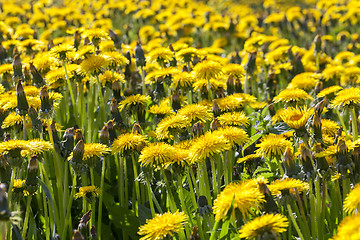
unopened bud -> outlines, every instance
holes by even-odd
[[[28,170],[26,178],[26,184],[25,182],[26,188],[26,190],[30,193],[28,194],[33,194],[37,191],[38,185],[38,172],[37,159],[37,155],[33,155],[30,160],[28,166]]]
[[[33,82],[34,83],[36,87],[40,88],[44,86],[45,85],[45,81],[35,66],[31,63],[30,64],[30,72],[32,76]]]
[[[52,103],[49,98],[49,94],[46,86],[45,86],[41,88],[40,92],[40,96],[41,104],[39,114],[47,118],[51,114],[53,107],[52,108]]]
[[[101,129],[99,137],[99,142],[102,144],[109,146],[110,144],[109,140],[110,138],[108,128],[106,125]]]
[[[81,41],[81,36],[79,32],[80,31],[75,31],[73,36],[74,42],[74,48],[77,49],[78,49],[79,46]]]
[[[20,79],[17,83],[16,89],[17,103],[17,109],[20,115],[24,116],[25,115],[28,113],[29,106],[26,97],[22,84]]]
[[[135,48],[135,63],[137,67],[144,67],[146,63],[144,52],[140,43],[141,42],[137,42],[137,44]]]
[[[142,130],[140,124],[136,123],[135,123],[132,129],[132,133],[135,134],[140,134],[141,135],[142,134]]]
[[[91,219],[92,210],[90,209],[89,211],[84,214],[81,218],[79,222],[78,229],[81,230],[86,228],[90,219]]]
[[[200,121],[196,123],[192,126],[192,133],[193,137],[197,137],[203,134],[204,132],[204,127],[205,129],[204,123],[203,123]]]
[[[22,67],[21,59],[19,54],[17,54],[14,56],[13,65],[13,78],[14,80],[21,79],[23,78]]]
[[[72,240],[84,240],[84,238],[80,231],[78,230],[74,230],[72,238]]]
[[[121,40],[119,36],[113,31],[110,28],[109,31],[109,35],[111,39],[114,43],[114,44],[117,49],[121,49]]]
[[[83,159],[84,151],[84,144],[83,140],[80,140],[76,145],[73,151],[73,156],[70,162],[76,174],[80,173],[80,172],[82,168],[84,163],[82,159]]]
[[[319,34],[317,34],[314,39],[314,45],[315,43],[314,51],[315,53],[319,53],[321,50],[322,46],[321,35]]]
[[[211,132],[212,131],[214,131],[221,127],[221,125],[218,119],[216,118],[214,118],[210,125]]]

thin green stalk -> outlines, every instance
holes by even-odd
[[[290,217],[295,228],[297,233],[301,240],[305,240],[297,223],[294,217],[291,207],[289,203],[287,203],[287,207],[289,214]]]
[[[285,176],[283,175],[285,174],[282,166],[280,161],[279,157],[276,156],[275,158],[277,162],[280,172],[281,176]]]
[[[86,136],[87,142],[92,142],[92,136],[94,133],[93,129],[94,127],[94,110],[95,92],[95,85],[91,79],[90,80],[90,84],[88,93],[88,101],[87,99],[88,106],[87,110],[88,114],[88,119],[92,120],[93,121],[88,121],[88,125],[87,134]]]
[[[150,206],[152,217],[153,219],[155,216],[155,212],[153,200],[152,195],[151,185],[149,179],[146,177],[145,177],[147,188],[148,195]]]
[[[353,106],[350,111],[351,115],[352,123],[353,139],[353,141],[354,141],[358,139],[358,132],[357,119],[355,110],[355,106]]]
[[[71,85],[70,79],[69,79],[67,70],[65,61],[63,61],[63,65],[65,73],[65,76],[67,83],[68,88],[70,93],[72,106],[73,108],[75,119],[79,118],[78,117],[76,111],[77,113],[76,108],[75,99],[72,86]],[[67,99],[66,100],[67,102]]]
[[[26,128],[26,115],[23,115],[23,140],[26,140],[27,139]]]
[[[136,197],[138,204],[141,204],[140,192],[139,183],[136,179],[138,175],[137,166],[134,155],[133,151],[131,154],[132,162],[133,166],[134,176],[135,187]],[[137,214],[139,213],[136,210]]]
[[[122,170],[123,168],[124,163],[124,159],[120,158],[120,160],[116,154],[115,157],[115,161],[118,174],[118,192],[119,196],[120,206],[124,206],[125,205],[124,200],[124,174]]]
[[[191,183],[195,184],[193,185],[195,190],[195,192],[198,196],[200,193],[199,188],[197,184],[196,177],[195,179],[194,173],[191,168],[190,166],[189,169],[188,173],[189,177],[188,175],[189,180],[188,180],[190,185]]]
[[[77,176],[74,171],[74,173],[72,187],[72,188],[66,209],[66,213],[65,224],[63,225],[62,234],[62,238],[59,239],[66,239],[66,235],[67,227],[72,225],[68,223],[71,221],[71,209],[72,203],[74,196],[76,185]]]
[[[209,79],[207,82],[207,88],[209,96],[210,99],[208,100],[213,101],[214,100],[214,96],[212,90],[211,89],[211,85]]]
[[[100,185],[100,194],[99,198],[98,215],[98,223],[97,227],[98,239],[101,240],[102,238],[102,209],[103,199],[104,185],[104,181],[105,173],[106,161],[104,157],[102,160],[103,161],[102,164],[101,176]]]
[[[213,229],[209,240],[214,240],[218,238],[216,238],[217,232],[217,231],[220,221],[216,221],[213,227]]]
[[[249,86],[248,88],[249,82],[249,78],[248,74],[245,74],[244,87],[244,93],[248,94],[249,92]]]
[[[142,87],[142,94],[145,95],[147,94],[146,90],[145,77],[145,71],[143,67],[141,65],[141,73]]]
[[[191,216],[191,215],[185,203],[184,198],[185,200],[184,193],[182,179],[182,177],[179,173],[178,175],[178,179],[179,195],[182,208],[182,211],[185,211],[186,213],[189,217],[190,223],[193,228],[194,225],[192,221]],[[187,232],[187,236],[189,236],[189,232],[187,228],[185,229],[187,229],[186,234]]]
[[[99,125],[103,122],[106,121],[106,109],[104,97],[102,92],[102,88],[101,83],[99,79],[99,77],[100,76],[96,75],[96,78],[99,89],[100,103],[100,115],[101,117],[99,121],[100,124]]]
[[[315,181],[315,185],[316,197],[316,211],[317,227],[318,239],[321,240],[325,238],[323,238],[324,230],[324,221],[325,220],[321,219],[322,213],[322,208],[321,206],[322,202],[320,190],[320,180],[318,177]]]
[[[349,134],[348,136],[347,128],[344,122],[339,110],[336,108],[335,107],[335,112],[337,113],[339,120],[346,135],[346,139],[349,139]]]
[[[168,195],[168,196],[170,199],[169,203],[171,212],[175,213],[177,209],[174,198],[172,192],[171,187],[169,183],[163,167],[162,165],[160,166],[162,175],[165,182],[166,187]]]
[[[12,191],[14,183],[16,173],[17,169],[17,168],[15,165],[12,170],[11,178],[8,190],[8,197],[9,207],[11,210],[12,200]]]
[[[210,191],[209,179],[207,171],[206,162],[204,161],[200,163],[199,164],[199,176],[200,186],[200,190],[201,192],[201,187],[203,188],[201,194],[205,195],[206,196],[210,206],[211,204],[212,206],[212,200],[211,196]]]
[[[31,207],[30,207],[32,196],[33,195],[29,195],[28,197],[27,195],[26,207],[26,211],[24,221],[22,234],[22,238],[25,239],[26,237],[27,230],[28,226],[29,219],[29,215]]]
[[[93,200],[91,204],[92,213],[91,216],[90,220],[90,224],[89,226],[95,225],[96,211],[95,204],[95,200]],[[93,167],[90,167],[90,173],[91,185],[95,186],[95,181]]]
[[[317,227],[316,210],[316,203],[312,184],[311,181],[309,185],[310,189],[310,194],[309,192],[310,198],[310,216],[312,236],[317,236]]]
[[[218,191],[216,172],[215,164],[213,158],[211,161],[210,159],[212,173],[213,187],[213,193],[214,199],[216,198]]]

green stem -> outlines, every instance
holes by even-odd
[[[146,177],[145,176],[146,182],[148,195],[150,206],[152,217],[153,219],[155,216],[155,212],[153,199],[152,194],[151,185],[149,179]]]
[[[26,237],[27,230],[28,226],[29,218],[30,208],[31,208],[30,206],[32,197],[30,194],[28,197],[27,195],[26,207],[26,211],[24,221],[22,234],[22,238],[25,239]]]
[[[213,227],[213,229],[209,240],[214,240],[216,239],[217,231],[220,221],[216,221]]]
[[[26,128],[26,115],[23,115],[23,140],[26,140],[27,139]]]
[[[141,204],[140,192],[139,183],[136,179],[138,176],[137,165],[134,157],[134,153],[132,151],[131,155],[133,167],[134,175],[135,188],[137,203],[138,205]],[[138,216],[138,212],[136,209],[136,213]],[[134,203],[133,203],[133,204],[137,205]]]
[[[278,157],[275,157],[276,160],[280,171],[281,176],[285,176],[283,175],[285,174],[280,161]]]
[[[200,163],[199,164],[199,170],[200,190],[200,194],[205,195],[209,203],[209,205],[212,205],[212,200],[210,192],[209,178],[208,176],[206,164],[205,160]]]
[[[17,167],[15,165],[12,170],[11,178],[8,190],[8,197],[9,207],[11,210],[12,200],[12,191],[14,183]]]
[[[95,92],[95,85],[91,79],[90,80],[90,84],[88,93],[88,106],[87,110],[88,114],[88,119],[92,120],[90,121],[88,121],[88,126],[86,138],[87,138],[87,142],[92,142],[92,134],[95,132],[93,131],[94,125],[94,110]]]
[[[170,207],[170,210],[174,213],[175,213],[177,209],[174,198],[173,196],[171,187],[169,183],[163,167],[161,164],[160,169],[161,167],[161,172],[163,176],[163,178],[165,182],[166,187],[168,195],[170,199],[169,203]]]
[[[249,86],[248,88],[249,82],[249,78],[248,74],[245,75],[244,86],[244,93],[248,94],[249,92]]]
[[[301,240],[304,240],[304,238],[298,225],[294,217],[291,207],[289,203],[287,203],[287,207],[289,214],[290,217],[297,232],[299,237],[300,237]]]
[[[105,159],[101,159],[103,160],[102,165],[101,175],[100,186],[99,207],[98,205],[98,223],[97,227],[98,239],[100,240],[102,239],[101,235],[102,223],[102,207],[103,201],[104,183],[105,171],[106,163]]]
[[[208,80],[207,83],[207,88],[209,96],[210,99],[208,99],[212,102],[214,100],[214,96],[212,91],[211,88],[210,80]]]
[[[124,166],[124,159],[120,158],[120,160],[116,154],[115,156],[115,161],[118,174],[118,191],[120,203],[120,206],[124,206],[125,205],[124,200],[124,174],[122,170]]]
[[[63,65],[65,73],[65,77],[67,82],[67,84],[70,94],[71,98],[71,102],[73,107],[75,119],[77,119],[76,108],[75,99],[73,91],[70,80],[68,76],[68,74],[65,61],[63,61]],[[67,102],[67,99],[66,100]]]
[[[215,166],[214,159],[212,159],[210,160],[212,172],[213,188],[213,193],[214,199],[216,198],[218,190],[217,181],[216,174],[216,170]]]
[[[189,217],[190,223],[193,228],[194,225],[192,221],[191,215],[185,203],[184,198],[185,200],[184,193],[182,179],[182,178],[181,174],[178,174],[179,195],[182,208],[182,211],[185,211],[186,213]],[[187,228],[186,227],[187,231],[186,229],[187,236],[189,236],[189,232]]]
[[[95,204],[95,200],[93,200],[91,204],[92,214],[91,213],[90,225],[89,225],[91,229],[92,224],[93,225],[95,225],[96,211]],[[91,185],[95,186],[94,171],[93,167],[90,167],[90,171]]]
[[[355,110],[355,106],[354,105],[351,109],[351,113],[352,125],[353,137],[353,141],[357,140],[358,138],[358,134],[357,119]]]
[[[349,134],[348,136],[347,128],[344,122],[339,110],[335,108],[335,111],[337,114],[340,122],[346,135],[346,139],[349,139]]]
[[[66,212],[65,224],[63,225],[62,234],[62,238],[60,239],[66,239],[66,235],[67,227],[70,225],[69,222],[71,219],[71,209],[72,203],[74,196],[76,185],[77,176],[75,172],[74,173],[72,187],[72,189],[67,203]]]
[[[99,89],[100,103],[100,115],[101,117],[99,121],[99,126],[100,126],[102,122],[106,121],[106,109],[104,97],[102,92],[102,88],[101,83],[99,79],[99,77],[100,76],[96,75],[96,78]]]

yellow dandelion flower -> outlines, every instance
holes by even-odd
[[[4,129],[11,127],[15,125],[16,125],[22,124],[23,119],[21,115],[20,115],[15,112],[12,112],[3,120],[1,128]]]
[[[156,134],[158,139],[168,139],[168,138],[172,139],[174,134],[175,134],[182,129],[187,128],[191,126],[191,123],[188,117],[182,115],[174,114],[176,115],[172,115],[165,118],[159,122],[156,128]]]
[[[265,202],[264,196],[259,190],[258,186],[254,186],[253,181],[249,185],[249,181],[240,181],[242,182],[232,183],[228,184],[224,189],[217,197],[214,202],[213,211],[215,215],[215,221],[225,220],[229,214],[229,210],[235,211],[235,209],[238,209],[244,217],[252,211],[252,209],[259,210],[261,203]]]
[[[57,68],[48,72],[45,77],[46,82],[50,85],[51,88],[57,88],[64,84],[66,79],[65,73],[65,69],[63,68]],[[72,75],[68,76],[71,77],[71,76]]]
[[[256,154],[250,154],[245,156],[241,158],[239,158],[237,159],[237,163],[241,163],[253,160],[259,158],[263,157],[262,156],[261,154],[254,153]]]
[[[190,149],[191,154],[191,158],[193,162],[200,162],[205,160],[206,158],[230,149],[231,149],[231,146],[229,142],[225,137],[225,136],[210,132],[206,132],[205,134],[193,140],[193,144],[191,148]]]
[[[186,150],[190,148],[192,146],[193,142],[192,140],[184,140],[180,142],[175,145],[177,147],[181,149],[185,149]]]
[[[332,136],[330,137],[335,137],[338,129],[340,128],[336,122],[332,120],[328,119],[322,119],[321,122],[322,123],[321,128],[321,132],[325,135]]]
[[[180,73],[173,75],[172,79],[172,83],[173,89],[176,89],[179,85],[179,87],[184,88],[191,87],[195,80],[193,74],[188,72],[180,72]]]
[[[68,55],[75,52],[75,48],[71,45],[67,44],[61,44],[52,48],[51,48],[50,52],[51,56],[52,56],[63,61],[67,59]]]
[[[283,90],[276,96],[273,98],[274,103],[282,102],[280,103],[291,103],[295,102],[295,103],[306,100],[312,100],[312,98],[308,93],[301,89],[297,88],[291,88]]]
[[[228,64],[223,67],[223,72],[225,76],[231,77],[237,79],[242,79],[244,77],[245,73],[244,67],[239,64]]]
[[[277,195],[281,193],[281,192],[295,194],[295,190],[296,188],[299,193],[306,191],[308,188],[309,190],[309,184],[305,182],[298,179],[288,178],[284,179],[280,179],[276,180],[269,185],[268,184],[269,189],[272,194],[273,195]]]
[[[157,48],[149,52],[147,58],[148,62],[158,62],[159,64],[163,64],[173,59],[174,55],[172,51],[168,48],[160,47],[161,48]]]
[[[217,118],[221,125],[238,126],[245,126],[245,127],[249,125],[249,118],[242,112],[228,112],[223,114],[218,117]]]
[[[123,67],[125,67],[128,63],[129,65],[129,60],[124,56],[121,53],[113,51],[114,52],[107,52],[101,55],[102,56],[108,61],[109,65],[110,68]]]
[[[12,64],[4,64],[0,65],[0,74],[8,74],[12,75],[13,73],[13,68]]]
[[[196,65],[193,70],[195,74],[195,78],[198,79],[203,79],[210,80],[211,78],[215,78],[221,75],[222,73],[222,65],[218,62],[206,60],[196,64]]]
[[[146,166],[150,165],[153,166],[157,166],[161,164],[165,164],[173,159],[174,153],[174,147],[166,143],[162,142],[157,142],[159,143],[154,143],[150,144],[144,148],[142,150],[138,161],[142,164],[140,165]]]
[[[108,32],[101,28],[96,28],[94,29],[88,29],[83,32],[82,36],[85,38],[87,38],[86,37],[96,45],[96,41],[97,43],[97,45],[100,41],[101,40],[110,40],[110,38]],[[94,42],[95,40],[95,44]]]
[[[171,162],[167,162],[167,164],[176,164],[182,166],[191,164],[190,163],[190,151],[187,149],[183,149],[181,148],[177,145],[174,146],[174,150],[173,157],[170,161]]]
[[[192,47],[189,47],[182,49],[177,52],[176,54],[176,58],[185,62],[190,62],[195,56],[199,56],[199,53],[197,49]]]
[[[326,81],[331,79],[340,77],[343,73],[345,70],[344,66],[340,65],[338,65],[328,64],[324,70],[323,70],[321,74]]]
[[[185,222],[187,221],[187,216],[182,212],[178,212],[173,213],[167,212],[163,214],[158,214],[152,219],[146,221],[146,225],[140,226],[138,234],[145,235],[139,239],[142,240],[158,240],[173,236],[176,233],[183,230]]]
[[[343,89],[341,86],[335,85],[324,89],[317,94],[317,97],[320,98],[325,97],[329,95],[334,94],[339,91]]]
[[[220,128],[213,132],[214,134],[218,134],[224,136],[229,142],[233,147],[236,144],[242,146],[247,142],[249,141],[249,138],[247,134],[243,129],[236,127],[230,126],[226,126],[228,127]]]
[[[309,89],[313,89],[319,80],[320,76],[320,74],[318,74],[311,72],[305,72],[297,75],[292,79],[287,88],[298,88],[307,90]]]
[[[108,60],[102,56],[98,55],[96,56],[92,56],[82,61],[82,62],[80,65],[82,71],[90,75],[96,75],[100,74],[103,70],[108,64]]]
[[[161,115],[167,115],[172,113],[173,111],[172,107],[169,105],[170,101],[169,99],[165,99],[158,105],[154,105],[150,107],[149,112],[149,113]]]
[[[50,142],[39,139],[33,139],[28,141],[27,140],[28,149],[23,151],[22,150],[22,155],[25,155],[30,156],[34,154],[39,154],[45,151],[48,151],[52,149],[53,147],[51,143]]]
[[[226,89],[227,85],[226,87],[225,79],[221,78],[217,79],[208,79],[210,80],[202,79],[196,80],[193,84],[193,91],[199,91],[197,90],[204,91],[205,88],[206,90],[209,84],[212,90],[216,90],[220,88],[225,89]]]
[[[360,88],[356,88],[352,87],[350,88],[344,89],[337,93],[335,98],[331,103],[332,107],[340,108],[345,107],[347,107],[351,105],[356,105],[360,103]]]
[[[28,196],[29,194],[29,193],[26,189],[26,180],[20,179],[14,179],[14,183],[13,185],[12,192],[14,192],[16,194],[20,193],[24,196]]]
[[[243,104],[252,103],[256,101],[256,97],[253,96],[248,94],[242,93],[236,93],[238,94],[234,94],[224,97],[225,98],[220,98],[215,100],[218,106],[221,111],[231,111],[236,110],[243,107],[245,105]]]
[[[256,218],[246,223],[246,224],[242,226],[239,232],[239,237],[242,238],[251,239],[263,236],[265,234],[274,235],[274,234],[278,236],[280,232],[281,233],[286,231],[286,229],[289,225],[288,219],[284,216],[280,214],[266,214],[264,215]]]
[[[109,71],[105,71],[105,72],[99,75],[100,82],[104,85],[108,83],[113,83],[118,81],[124,83],[125,83],[125,79],[124,75],[120,74],[116,72]]]
[[[147,101],[151,99],[149,98],[151,97],[139,94],[135,94],[137,95],[132,95],[127,97],[119,103],[119,110],[121,111],[125,108],[130,109],[133,107],[140,105],[141,105],[145,106]]]
[[[354,186],[354,187],[347,195],[344,201],[344,205],[343,207],[346,212],[350,214],[352,214],[359,208],[360,204],[360,183],[359,183]]]
[[[100,194],[100,189],[98,187],[92,186],[84,186],[86,187],[81,187],[79,188],[79,192],[75,194],[75,198],[82,198],[80,197],[89,198],[98,197]]]
[[[126,134],[122,134],[115,139],[112,145],[112,152],[114,153],[118,153],[123,154],[125,151],[130,150],[138,150],[139,145],[140,146],[144,146],[148,142],[145,136],[138,134],[128,133],[124,133]]]
[[[87,58],[93,54],[95,50],[93,46],[89,45],[84,45],[86,46],[83,46],[76,51],[75,59]]]
[[[256,150],[256,154],[261,154],[261,155],[269,158],[276,157],[281,157],[284,153],[287,147],[292,149],[292,143],[283,136],[281,135],[270,134],[263,138],[260,143],[255,146],[259,148]]]
[[[352,215],[344,218],[339,225],[338,229],[337,230],[337,235],[333,236],[332,240],[356,240],[360,239],[360,215],[358,214],[356,215]]]
[[[203,105],[197,104],[189,104],[191,105],[187,105],[178,110],[177,115],[182,115],[188,118],[191,122],[195,122],[200,121],[205,122],[213,118],[213,114],[211,110],[212,109],[206,108],[208,107]]]
[[[109,149],[106,145],[98,143],[85,143],[84,147],[84,151],[83,160],[85,160],[85,161],[96,156],[97,157],[102,157],[107,154],[110,153],[110,147]]]
[[[309,110],[308,111],[306,107],[302,108],[297,108],[299,107],[294,108],[290,107],[290,108],[285,109],[281,115],[282,120],[291,128],[295,129],[299,129],[302,127],[304,127],[307,121],[312,114],[314,110],[313,108]]]

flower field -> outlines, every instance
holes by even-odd
[[[6,0],[0,4],[0,240],[36,239],[147,240],[173,239],[180,240],[235,240],[239,239],[274,240],[282,239],[319,240],[333,239],[360,240],[360,143],[359,137],[360,78],[360,1],[334,0],[262,1],[198,0],[65,0],[61,1],[47,0],[34,1]]]

